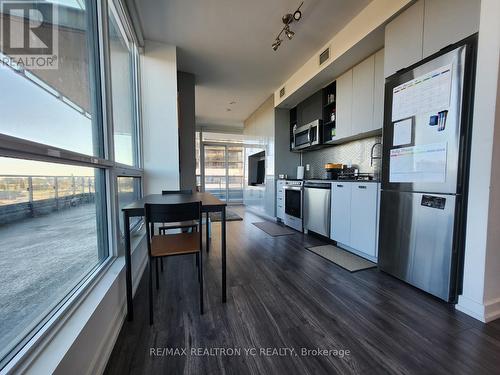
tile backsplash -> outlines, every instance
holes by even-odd
[[[373,167],[370,164],[370,154],[372,146],[376,143],[381,141],[381,136],[376,136],[325,148],[318,150],[303,153],[303,165],[310,164],[310,170],[305,172],[307,178],[326,178],[326,173],[323,165],[329,163],[341,163],[346,165],[351,164],[359,169],[359,173],[366,173],[379,174],[381,163],[380,159],[374,160]],[[376,157],[380,156],[382,150],[382,146],[377,146],[373,153]]]

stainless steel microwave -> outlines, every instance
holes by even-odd
[[[322,121],[318,119],[312,122],[302,126],[294,128],[293,133],[293,150],[296,151],[303,150],[310,147],[315,146],[320,144],[320,137],[321,131]]]

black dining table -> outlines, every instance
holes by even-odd
[[[127,319],[132,322],[133,318],[132,280],[131,267],[130,217],[144,217],[144,204],[178,204],[194,202],[201,202],[202,208],[202,212],[206,214],[206,250],[209,251],[209,234],[208,225],[210,212],[221,212],[221,244],[222,276],[222,302],[226,302],[226,203],[220,200],[210,193],[204,192],[195,192],[191,194],[167,194],[169,195],[155,194],[147,195],[140,199],[122,208],[124,220],[124,227],[126,274]]]

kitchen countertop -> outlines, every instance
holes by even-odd
[[[318,179],[313,178],[309,179],[305,179],[304,181],[319,182],[350,182],[369,183],[379,183],[382,181],[376,180],[365,180],[345,179]]]

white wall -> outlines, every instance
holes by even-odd
[[[500,174],[497,169],[500,158],[500,92],[499,87],[500,27],[498,16],[500,12],[500,2],[496,0],[482,0],[481,9],[477,66],[470,173],[470,179],[464,273],[464,286],[463,295],[459,297],[458,309],[483,321],[489,321],[500,317]]]
[[[144,53],[141,57],[143,121],[143,136],[144,142],[143,146],[145,177],[145,194],[160,193],[162,189],[178,189],[180,183],[179,166],[178,122],[177,99],[177,74],[176,47],[157,42],[146,40]]]
[[[249,186],[247,181],[244,182],[244,203],[247,207],[267,216],[274,217],[275,195],[275,180],[274,176],[275,172],[274,160],[275,154],[275,126],[274,103],[273,96],[270,96],[244,123],[244,136],[246,143],[258,144],[266,154],[266,173],[264,186]],[[245,160],[246,166],[249,160]]]

